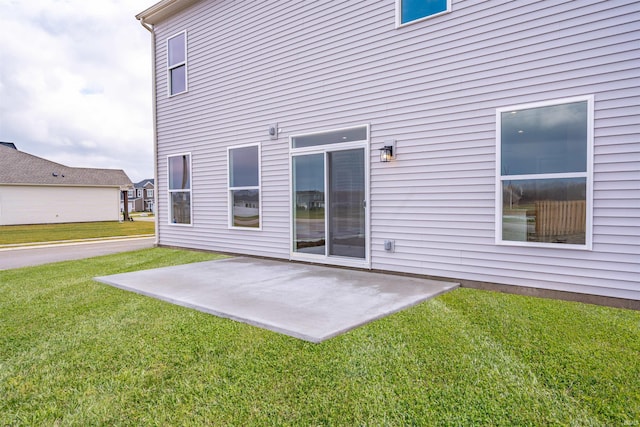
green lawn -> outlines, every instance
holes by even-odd
[[[582,425],[635,426],[640,418],[640,312],[466,289],[459,289],[317,345],[92,282],[92,277],[210,259],[216,255],[156,248],[137,252],[0,272],[0,425],[345,425]]]
[[[0,245],[5,244],[14,244],[57,241],[64,240],[97,238],[149,234],[155,234],[155,226],[153,221],[138,221],[128,222],[109,221],[105,222],[75,223],[29,225],[0,226]]]

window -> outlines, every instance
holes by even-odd
[[[169,223],[174,224],[178,224],[191,225],[191,154],[183,154],[168,157],[168,187],[169,209]]]
[[[137,189],[136,192],[136,196],[137,198],[141,198],[142,196],[143,190],[141,189]]]
[[[451,0],[396,0],[396,26],[399,27],[409,23],[423,20],[443,14],[451,11]]]
[[[168,39],[167,43],[168,85],[169,96],[179,94],[187,91],[187,65],[186,60],[187,44],[186,40],[187,36],[185,31],[174,36]]]
[[[292,149],[311,147],[320,145],[346,143],[349,142],[366,140],[368,137],[368,130],[366,126],[343,129],[332,131],[316,133],[307,135],[295,136],[291,137],[291,147]]]
[[[128,190],[127,193],[128,198],[133,198],[134,196],[134,190]]]
[[[228,179],[229,191],[229,226],[233,228],[239,228],[260,229],[261,225],[260,182],[260,145],[254,145],[238,147],[230,147],[228,150],[228,159],[229,175]]]
[[[591,219],[593,112],[593,96],[543,103],[497,109],[497,153],[496,220],[497,226],[496,243],[521,244],[536,246],[557,246],[591,248]]]
[[[147,194],[148,199],[149,198],[153,198],[154,196],[153,192],[155,191],[152,189],[148,189],[146,190]]]

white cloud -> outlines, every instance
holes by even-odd
[[[150,34],[134,19],[136,14],[154,4],[155,0],[0,0],[0,140],[14,142],[20,150],[70,166],[123,168],[134,182],[153,175],[150,51]]]

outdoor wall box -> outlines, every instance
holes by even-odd
[[[271,140],[277,140],[278,138],[278,131],[279,131],[277,122],[274,124],[269,125],[268,132]]]
[[[394,252],[395,250],[395,241],[393,240],[385,240],[384,243],[384,250],[388,252]]]

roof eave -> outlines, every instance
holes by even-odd
[[[135,16],[138,20],[148,24],[154,25],[166,19],[176,13],[199,1],[200,0],[163,0],[159,2],[140,13]]]
[[[110,184],[99,184],[67,183],[38,183],[18,182],[14,183],[10,182],[1,182],[0,186],[7,187],[13,186],[28,187],[66,187],[99,188],[117,188],[123,191],[126,190],[133,189],[132,185],[126,184],[120,184],[116,183]]]

